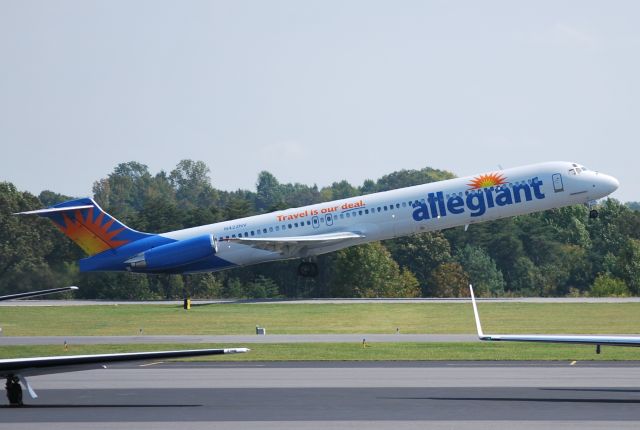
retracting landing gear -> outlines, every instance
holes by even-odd
[[[594,208],[597,204],[598,203],[594,200],[595,201],[590,201],[586,204],[589,209],[590,209],[589,214],[589,219],[594,219],[598,218],[598,210]]]
[[[22,390],[18,376],[13,375],[9,375],[6,379],[6,392],[8,400],[11,406],[23,406],[22,395]]]
[[[316,263],[314,262],[301,262],[298,267],[298,275],[302,277],[308,278],[309,277],[316,277],[318,274],[318,267]]]

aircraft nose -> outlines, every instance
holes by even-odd
[[[612,193],[618,189],[620,184],[618,180],[614,177],[609,175],[603,174],[599,174],[599,181],[601,185],[602,191],[606,193],[607,195]]]

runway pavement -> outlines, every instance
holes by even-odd
[[[163,363],[139,365],[125,364],[99,370],[34,377],[29,380],[41,397],[36,400],[28,400],[29,406],[24,408],[0,407],[0,428],[23,429],[29,428],[66,429],[95,428],[155,428],[300,429],[354,428],[371,429],[455,428],[518,429],[549,428],[638,428],[640,421],[640,363],[598,363],[476,362],[293,362],[289,363]]]

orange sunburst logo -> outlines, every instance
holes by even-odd
[[[129,242],[128,240],[115,240],[114,237],[124,230],[124,227],[109,231],[115,220],[108,216],[105,223],[105,213],[100,211],[98,217],[94,219],[94,208],[86,209],[86,216],[82,214],[83,210],[77,210],[71,213],[71,218],[65,213],[63,213],[64,226],[58,225],[59,229],[80,246],[87,254],[92,255],[102,252],[106,250],[119,247]]]
[[[484,174],[474,178],[471,182],[467,184],[471,189],[479,189],[484,188],[506,184],[506,178],[502,174],[498,173],[492,173],[488,174]]]

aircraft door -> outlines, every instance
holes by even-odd
[[[332,226],[333,224],[333,215],[329,213],[330,214],[326,214],[325,217],[326,225],[328,226]]]
[[[313,216],[312,219],[312,225],[315,229],[319,228],[320,224],[318,216]]]
[[[556,173],[552,175],[552,180],[553,184],[554,192],[563,192],[564,190],[563,182],[562,177],[560,173]]]

